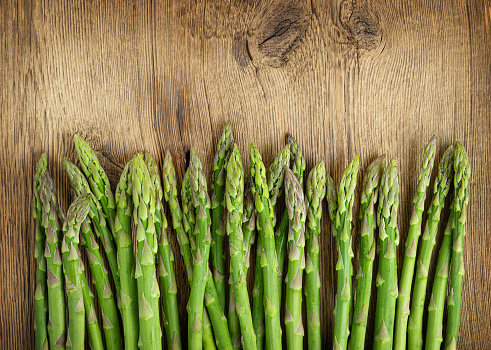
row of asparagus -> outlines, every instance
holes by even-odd
[[[231,125],[226,123],[214,160],[210,195],[200,159],[193,149],[182,183],[179,202],[175,168],[169,152],[165,156],[161,177],[157,164],[150,154],[138,154],[125,166],[113,196],[108,177],[91,148],[80,137],[73,138],[81,167],[64,160],[63,164],[70,181],[74,200],[65,216],[58,204],[56,189],[47,169],[47,158],[44,153],[38,162],[34,178],[33,213],[36,225],[36,349],[84,349],[86,332],[91,349],[162,349],[162,325],[165,332],[165,344],[170,349],[181,349],[183,344],[177,305],[178,287],[174,270],[174,258],[166,233],[176,234],[190,287],[186,336],[188,349],[281,349],[284,330],[287,349],[302,349],[305,331],[302,316],[303,294],[305,298],[308,349],[321,349],[321,332],[319,242],[321,231],[322,204],[325,197],[337,252],[337,291],[335,305],[333,349],[364,349],[373,280],[377,287],[373,349],[439,349],[443,341],[447,350],[456,348],[459,326],[463,273],[463,252],[470,169],[466,152],[459,142],[446,150],[439,164],[421,243],[420,239],[424,205],[436,154],[436,138],[432,138],[426,147],[420,168],[400,278],[397,273],[399,177],[395,159],[385,166],[385,156],[378,157],[366,170],[361,189],[359,266],[356,278],[356,292],[353,287],[352,213],[359,168],[359,156],[348,165],[337,188],[321,162],[310,171],[304,191],[305,162],[300,146],[288,135],[287,142],[267,171],[256,145],[250,145],[250,178],[246,178],[239,148],[234,144]],[[454,194],[437,262],[436,273],[429,300],[428,321],[424,338],[423,319],[428,275],[442,211],[452,184]],[[248,269],[255,254],[254,286],[247,286]],[[443,321],[447,287],[450,276],[447,325]],[[82,253],[89,265],[92,285],[87,282]],[[226,306],[226,273],[229,269],[230,297]],[[163,203],[165,199],[172,225],[169,231]],[[373,279],[373,264],[378,254],[378,271]],[[285,210],[280,213],[280,198],[285,200]],[[228,248],[230,258],[228,267],[225,252]],[[252,288],[252,304],[248,291]]]

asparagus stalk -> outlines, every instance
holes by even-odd
[[[100,254],[99,247],[91,230],[89,221],[87,224],[81,226],[82,239],[80,241],[85,248],[92,274],[92,279],[97,293],[99,304],[101,309],[106,348],[109,349],[121,349],[122,346],[121,337],[117,308],[113,296],[110,284],[108,273],[105,268]],[[88,193],[88,197],[92,200],[92,203],[98,201],[92,193]],[[89,203],[89,216],[92,209],[90,209],[91,203]]]
[[[377,289],[377,297],[375,323],[374,349],[391,349],[393,344],[393,331],[396,300],[398,294],[397,277],[397,265],[396,248],[399,242],[399,235],[397,225],[397,219],[399,200],[399,182],[396,161],[392,159],[382,176],[379,193],[380,199],[378,207],[377,219],[377,223],[379,227],[379,245],[378,249],[379,261],[379,269],[376,280]]]
[[[226,227],[227,234],[230,240],[230,256],[232,268],[233,286],[233,295],[235,299],[235,307],[240,323],[240,329],[242,336],[242,340],[244,349],[256,349],[256,336],[253,328],[251,311],[247,288],[247,270],[244,263],[245,259],[244,254],[244,238],[242,230],[243,199],[244,191],[244,171],[242,163],[242,159],[237,146],[235,144],[233,151],[226,168],[226,189],[225,193],[227,214]]]
[[[117,258],[117,253],[113,237],[106,224],[105,214],[104,216],[100,202],[95,197],[91,204],[91,208],[89,212],[89,216],[94,226],[96,235],[101,241],[109,263],[109,265],[116,289],[116,294],[118,297],[118,306],[120,303],[119,297],[120,289],[120,279]],[[63,165],[69,178],[71,184],[74,198],[86,193],[92,193],[90,186],[82,172],[73,164],[63,159]]]
[[[193,268],[193,278],[191,284],[191,290],[188,311],[188,330],[189,348],[194,349],[200,349],[202,345],[203,305],[205,293],[205,288],[209,277],[208,272],[208,261],[211,241],[209,208],[210,210],[210,200],[207,191],[206,179],[202,171],[202,166],[200,161],[194,150],[191,148],[191,160],[189,168],[189,183],[195,209],[196,227],[196,251]]]
[[[374,232],[376,228],[376,224],[374,218],[375,210],[375,206],[378,196],[378,188],[385,161],[385,155],[382,155],[368,166],[363,182],[363,187],[361,201],[361,211],[360,215],[361,225],[361,238],[359,258],[359,270],[356,277],[357,281],[356,300],[353,313],[355,318],[351,330],[350,349],[364,349],[365,339],[371,292],[373,268],[373,262],[375,257],[376,243],[374,237]]]
[[[451,262],[450,287],[450,294],[448,300],[448,313],[447,326],[445,336],[445,345],[446,349],[456,349],[460,322],[462,284],[464,273],[464,262],[463,258],[464,240],[466,232],[466,213],[469,200],[469,191],[468,187],[471,170],[467,154],[463,146],[457,141],[454,151],[454,168],[455,172],[454,181],[454,201],[453,206],[455,215],[453,220],[452,233],[453,240]]]
[[[44,255],[46,259],[47,271],[48,320],[47,326],[50,348],[53,349],[65,349],[66,334],[65,317],[66,313],[62,259],[60,251],[59,241],[62,229],[62,223],[64,219],[63,213],[59,210],[55,186],[49,174],[48,170],[46,170],[41,180],[39,193],[42,204],[42,219],[41,224],[46,234],[46,242]]]
[[[161,204],[163,193],[158,168],[151,154],[145,153],[145,162],[149,171],[155,190],[157,198],[155,209],[155,215],[156,219],[155,223],[156,231],[159,237],[158,244],[158,272],[160,283],[160,288],[163,294],[162,302],[163,306],[163,319],[166,332],[167,345],[169,349],[181,349],[181,335],[178,310],[177,305],[177,284],[175,278],[173,263],[174,259],[167,237],[167,221]]]
[[[81,279],[83,300],[85,309],[85,314],[86,324],[89,341],[89,345],[91,349],[96,350],[103,350],[104,348],[101,331],[100,332],[99,321],[95,309],[93,298],[94,298],[86,279],[85,272],[85,268],[83,264],[82,260],[80,260],[81,269],[80,274]]]
[[[302,188],[298,180],[290,169],[286,169],[285,176],[285,195],[290,225],[288,237],[289,253],[288,257],[289,261],[286,281],[285,279],[286,289],[285,322],[287,345],[287,349],[303,349],[303,344],[304,329],[302,318],[302,277],[305,266],[305,257],[304,253],[305,241],[305,231],[306,209],[304,194]]]
[[[290,144],[287,144],[276,156],[269,168],[267,174],[268,186],[270,198],[271,206],[275,209],[278,198],[280,197],[283,191],[284,186],[284,181],[285,169],[289,167],[290,161]],[[275,225],[275,221],[273,219],[273,226]],[[288,217],[287,212],[285,211],[287,219]]]
[[[454,172],[453,165],[453,154],[454,148],[452,144],[445,152],[438,168],[438,174],[434,184],[433,197],[428,213],[428,218],[422,238],[421,246],[417,262],[418,262],[415,281],[411,301],[411,307],[408,325],[408,349],[422,349],[423,345],[423,313],[425,301],[428,275],[432,254],[436,241],[436,236],[442,210],[450,187]]]
[[[222,134],[218,143],[217,151],[213,161],[213,176],[211,184],[211,232],[212,236],[211,251],[212,264],[214,268],[213,273],[214,280],[221,308],[225,311],[225,283],[224,278],[225,274],[224,237],[225,232],[223,215],[224,211],[225,172],[227,162],[232,151],[233,143],[233,136],[230,121],[226,122]]]
[[[346,349],[349,333],[349,318],[352,301],[352,276],[353,272],[351,260],[353,256],[351,235],[352,215],[352,208],[354,200],[354,190],[356,186],[356,179],[359,167],[359,157],[358,154],[345,170],[339,187],[337,204],[338,204],[335,220],[335,224],[338,254],[338,260],[336,265],[337,275],[337,290],[335,312],[334,349]]]
[[[233,268],[234,267],[230,266],[230,272],[229,283],[230,287],[229,306],[228,315],[227,319],[230,336],[232,341],[233,349],[242,349],[241,338],[241,334],[240,323],[236,308],[236,302],[235,297],[233,291]]]
[[[137,283],[135,277],[135,268],[132,237],[131,221],[131,217],[133,209],[131,198],[132,187],[131,172],[132,162],[128,162],[123,171],[116,189],[115,196],[117,207],[117,213],[115,221],[115,234],[118,252],[118,264],[120,275],[120,285],[121,315],[123,326],[124,342],[126,350],[136,350],[138,347],[139,327]]]
[[[322,212],[322,204],[326,191],[326,172],[323,160],[315,166],[309,174],[307,182],[306,195],[306,205],[307,219],[305,239],[306,239],[306,263],[305,267],[306,275],[305,291],[308,329],[308,349],[316,350],[321,348],[320,316],[319,293],[320,288],[319,265],[319,237],[321,228],[320,223]]]
[[[251,190],[255,198],[255,203],[258,214],[258,229],[262,242],[262,248],[260,252],[260,263],[263,270],[265,323],[266,335],[266,349],[273,349],[282,348],[280,318],[280,304],[278,298],[278,287],[277,278],[278,260],[275,249],[275,240],[273,228],[271,224],[271,204],[269,198],[268,186],[266,180],[266,171],[261,156],[253,143],[251,143],[250,163],[252,182]]]
[[[245,273],[247,277],[248,270],[250,266],[251,251],[251,247],[255,240],[256,214],[254,203],[254,199],[251,190],[251,185],[249,180],[246,180],[244,187],[244,201],[242,219],[243,243],[243,250],[245,269]]]
[[[67,294],[68,312],[68,335],[65,346],[69,349],[85,349],[85,308],[82,290],[82,280],[81,275],[83,272],[79,259],[78,245],[80,232],[88,215],[90,209],[91,199],[90,194],[84,194],[76,199],[69,208],[63,227],[64,237],[62,243],[63,267],[65,275],[65,282]]]
[[[439,350],[443,339],[443,320],[445,300],[450,266],[450,262],[452,251],[452,227],[454,219],[453,206],[451,204],[451,213],[444,232],[444,236],[440,247],[436,269],[437,272],[434,278],[428,311],[428,322],[426,332],[426,337],[425,348],[429,350]],[[418,348],[422,348],[422,345],[420,346],[418,341]]]
[[[164,164],[163,183],[164,197],[169,206],[171,213],[173,225],[180,247],[181,253],[183,257],[189,283],[192,281],[193,269],[193,260],[190,247],[188,233],[185,229],[183,223],[184,219],[177,196],[177,183],[175,171],[170,153],[168,151],[165,157]],[[203,310],[203,349],[216,349],[215,342],[211,325],[206,309]],[[186,220],[188,230],[191,231],[191,227]]]
[[[47,288],[46,265],[46,260],[44,253],[46,241],[46,237],[44,229],[41,225],[42,215],[43,217],[42,204],[40,194],[41,179],[47,169],[47,158],[46,153],[43,153],[40,158],[36,166],[35,174],[33,184],[33,215],[35,223],[35,232],[36,248],[35,252],[36,268],[35,312],[35,322],[34,326],[36,335],[36,350],[47,350],[49,346],[48,340],[47,323]]]
[[[289,223],[288,210],[285,209],[282,219],[276,232],[275,241],[275,246],[278,262],[278,300],[281,305],[281,300],[283,276],[283,269],[285,257],[286,247],[288,239]],[[303,188],[303,173],[306,166],[302,151],[296,141],[291,135],[287,135],[287,141],[290,147],[290,159],[292,163],[292,171],[299,181],[300,185],[300,188]]]
[[[414,207],[406,240],[405,247],[405,253],[400,281],[400,287],[397,299],[396,310],[394,336],[394,349],[399,350],[403,350],[406,348],[407,328],[408,319],[410,312],[410,296],[419,237],[421,233],[421,222],[424,209],[424,204],[426,197],[426,190],[430,182],[430,178],[434,163],[436,148],[436,138],[434,135],[430,140],[425,149],[423,160],[418,177],[417,191],[413,201]]]
[[[137,256],[135,270],[135,275],[137,282],[139,306],[139,315],[140,337],[141,347],[145,349],[162,349],[159,308],[158,304],[160,293],[156,276],[155,257],[157,250],[157,239],[155,223],[156,219],[155,215],[156,199],[154,188],[149,172],[144,162],[142,154],[137,154],[132,161],[132,177],[133,187],[132,197],[134,209],[133,214],[134,223],[137,228]]]
[[[338,207],[337,196],[338,198],[337,192],[334,181],[330,175],[326,173],[326,197],[328,213],[331,221],[331,229],[333,237],[337,237],[337,233],[335,227],[336,215]]]
[[[252,290],[253,306],[252,311],[253,325],[256,336],[256,341],[257,349],[260,350],[264,349],[265,339],[264,310],[263,302],[264,298],[264,286],[263,269],[261,265],[261,258],[263,247],[261,234],[258,233],[256,250],[257,250],[255,266],[255,275],[253,291]],[[259,225],[259,220],[257,220],[257,225]]]
[[[213,279],[208,277],[212,275],[206,263],[207,274],[206,272],[207,279],[205,289],[205,304],[215,335],[216,343],[219,349],[232,349],[232,344],[226,318],[220,305],[215,285]],[[198,231],[196,223],[196,213],[194,212],[193,195],[190,181],[190,174],[191,170],[190,166],[183,177],[182,192],[183,218],[183,224],[191,242],[191,249],[194,261],[196,261],[197,249],[198,248],[196,234]],[[203,332],[207,332],[212,329],[203,324]],[[207,322],[209,318],[203,318],[203,322]],[[206,336],[211,339],[209,335]],[[194,275],[194,266],[193,273]]]
[[[78,136],[75,134],[74,139],[75,148],[79,158],[81,167],[83,172],[87,178],[93,193],[101,204],[105,215],[109,224],[110,229],[117,243],[117,238],[115,234],[115,229],[116,205],[115,199],[111,189],[109,180],[104,170],[100,165],[98,158],[88,144]]]

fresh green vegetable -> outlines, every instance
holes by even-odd
[[[399,350],[403,350],[406,348],[407,328],[408,319],[410,312],[410,297],[419,238],[421,234],[421,222],[424,209],[424,204],[426,197],[426,190],[429,185],[431,173],[433,168],[436,150],[436,138],[434,135],[427,144],[424,154],[418,177],[417,191],[413,200],[414,207],[406,240],[405,249],[405,253],[400,280],[399,292],[397,298],[395,322],[394,337],[394,349]]]
[[[33,215],[35,223],[35,232],[36,248],[35,252],[36,268],[35,312],[35,322],[34,327],[36,335],[36,350],[47,350],[49,346],[47,327],[47,310],[48,306],[47,291],[46,260],[44,254],[46,243],[46,235],[41,223],[43,215],[42,204],[40,196],[40,190],[41,180],[47,169],[47,158],[46,153],[43,153],[40,158],[36,166],[33,184]]]
[[[275,249],[275,240],[273,228],[271,222],[272,218],[268,187],[266,180],[266,171],[261,156],[253,143],[251,142],[250,163],[252,181],[251,190],[255,198],[255,203],[258,214],[258,231],[260,236],[262,248],[260,252],[260,264],[263,270],[264,288],[264,310],[265,314],[266,346],[267,349],[278,349],[282,347],[280,319],[280,304],[278,298],[278,285],[277,280],[278,262]]]
[[[452,247],[450,283],[450,293],[448,299],[448,316],[444,342],[446,349],[456,349],[460,322],[462,284],[464,273],[464,262],[463,258],[464,242],[466,231],[466,215],[469,198],[469,179],[471,174],[471,170],[467,154],[463,146],[457,141],[454,151],[454,168],[455,172],[454,179],[454,198],[453,207],[455,215],[453,219],[452,233],[453,241]]]
[[[305,267],[306,277],[305,290],[308,330],[307,334],[308,338],[308,349],[321,349],[320,311],[319,292],[320,288],[319,265],[319,239],[321,228],[322,204],[326,191],[326,172],[323,160],[315,166],[310,172],[308,177],[305,200],[306,204],[307,221],[305,234],[306,244],[306,263]]]
[[[86,227],[85,221],[90,210],[91,200],[90,194],[85,194],[78,197],[72,204],[69,209],[63,225],[63,231],[64,235],[61,250],[63,257],[63,268],[65,276],[68,310],[68,336],[66,342],[67,349],[80,350],[85,350],[85,308],[82,290],[82,280],[81,275],[83,271],[79,262],[78,243],[80,239],[80,231],[84,225]]]
[[[117,207],[117,213],[115,221],[115,236],[117,244],[118,254],[118,264],[120,275],[120,285],[121,315],[123,326],[124,342],[126,350],[134,350],[138,349],[139,330],[138,299],[137,285],[135,277],[135,259],[133,249],[131,222],[133,207],[131,198],[132,188],[132,181],[131,177],[132,169],[132,162],[128,162],[123,171],[116,189],[115,196]]]
[[[225,310],[225,282],[224,278],[225,274],[224,236],[225,232],[223,215],[225,206],[224,202],[225,180],[225,174],[226,164],[232,151],[233,143],[233,135],[230,120],[225,125],[222,134],[218,143],[217,151],[213,161],[213,173],[211,185],[211,232],[212,236],[211,251],[212,264],[214,268],[213,272],[213,276],[220,303],[222,310]]]
[[[304,194],[302,187],[292,171],[288,168],[285,173],[285,193],[286,203],[290,224],[288,238],[289,252],[288,256],[289,260],[287,274],[285,281],[286,288],[285,322],[287,345],[287,349],[303,349],[303,343],[304,329],[302,319],[302,289],[303,271],[305,267],[305,257],[304,253],[305,241],[305,231],[306,209]]]
[[[64,215],[59,209],[55,186],[47,169],[41,179],[39,195],[42,203],[42,219],[41,224],[46,234],[46,243],[44,255],[46,259],[47,271],[48,320],[47,326],[50,346],[51,349],[64,349],[66,340],[66,331],[65,318],[66,312],[63,268],[59,242],[62,232],[62,223],[64,220]]]
[[[371,293],[373,269],[376,247],[374,232],[376,228],[375,211],[375,206],[378,196],[380,179],[384,168],[385,158],[383,154],[368,166],[363,182],[363,188],[361,198],[361,210],[360,214],[361,226],[361,230],[360,234],[361,238],[359,258],[359,270],[356,277],[357,281],[356,298],[354,309],[354,320],[352,325],[350,343],[350,349],[364,349],[367,324]]]
[[[415,281],[411,298],[411,306],[410,315],[408,323],[408,349],[423,349],[423,314],[426,295],[427,282],[431,259],[433,249],[436,243],[436,236],[442,210],[444,206],[446,197],[450,188],[454,172],[453,165],[453,156],[454,146],[452,145],[446,151],[439,165],[437,177],[434,184],[433,197],[428,213],[428,218],[424,232],[422,236],[422,242],[417,262],[418,262]]]
[[[142,155],[138,154],[132,159],[132,197],[134,209],[133,216],[134,223],[137,229],[136,239],[137,241],[137,258],[135,264],[135,275],[137,282],[139,306],[140,343],[142,348],[147,349],[162,349],[161,336],[159,306],[158,304],[159,300],[160,292],[156,275],[155,256],[158,248],[157,243],[157,237],[155,223],[156,219],[155,215],[156,197],[154,186]]]
[[[235,307],[240,323],[241,338],[243,343],[244,349],[257,349],[256,338],[253,326],[247,287],[247,271],[245,264],[242,224],[244,185],[244,171],[242,163],[242,159],[237,146],[235,144],[233,151],[226,168],[226,184],[225,199],[227,214],[226,227],[226,231],[230,241],[230,256],[232,268],[233,286],[232,290],[235,301]]]
[[[399,201],[399,177],[396,165],[396,161],[393,158],[384,172],[380,183],[378,213],[377,214],[377,222],[379,229],[379,243],[378,247],[379,265],[378,273],[376,278],[377,292],[377,298],[374,331],[374,349],[392,349],[393,343],[393,333],[396,301],[398,293],[397,276],[397,252],[396,248],[399,242],[399,234],[397,226],[397,221]]]
[[[156,195],[155,216],[156,217],[155,224],[156,231],[158,238],[157,264],[161,290],[163,295],[162,301],[163,311],[162,315],[164,326],[166,331],[167,347],[176,350],[182,348],[181,341],[181,335],[178,310],[177,305],[177,284],[175,278],[173,262],[174,258],[167,237],[167,221],[162,206],[162,202],[163,192],[160,180],[160,174],[156,163],[151,155],[147,153],[145,155],[145,162],[149,171]]]

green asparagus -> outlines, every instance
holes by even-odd
[[[351,260],[353,256],[351,235],[352,215],[352,208],[354,200],[354,192],[356,185],[356,179],[359,167],[359,157],[358,154],[345,170],[339,187],[337,204],[338,204],[335,220],[336,236],[338,254],[338,258],[336,266],[337,276],[337,290],[335,312],[334,349],[346,349],[349,333],[349,318],[352,301],[352,276],[353,272]]]
[[[253,328],[251,311],[247,288],[247,272],[244,262],[243,240],[242,223],[244,184],[244,171],[242,163],[242,159],[237,146],[235,144],[233,151],[226,168],[226,184],[225,199],[227,213],[226,230],[230,240],[230,256],[232,268],[233,284],[233,295],[235,299],[235,306],[237,314],[239,318],[243,345],[244,349],[256,349],[256,336]]]
[[[111,189],[109,180],[104,170],[100,165],[98,158],[94,152],[87,143],[75,134],[74,139],[75,148],[79,158],[81,167],[83,172],[87,178],[93,193],[102,205],[103,211],[106,216],[111,231],[115,236],[114,238],[117,244],[117,238],[115,234],[115,229],[116,205],[115,199]]]
[[[213,161],[213,173],[211,185],[211,232],[212,236],[211,251],[212,264],[214,268],[213,272],[213,276],[220,303],[222,310],[225,310],[225,283],[224,278],[225,274],[224,237],[225,232],[223,215],[224,211],[225,171],[227,162],[232,151],[233,143],[233,135],[230,120],[225,125],[222,134],[218,143],[217,151]]]
[[[151,180],[149,172],[144,162],[143,155],[139,154],[132,159],[132,197],[134,209],[133,214],[134,223],[137,229],[136,239],[137,241],[137,249],[135,267],[135,275],[137,282],[139,306],[139,314],[140,336],[139,342],[144,349],[162,349],[161,336],[159,306],[158,304],[159,300],[160,292],[156,276],[155,255],[158,249],[155,222],[156,197],[153,184]]]
[[[122,344],[121,339],[121,334],[118,317],[118,313],[111,288],[108,274],[104,266],[97,242],[90,227],[90,222],[87,224],[83,224],[80,229],[81,237],[80,242],[85,247],[94,286],[95,286],[101,311],[104,330],[106,349],[121,349]],[[92,193],[88,193],[89,198],[92,200],[92,204],[98,200],[95,197]],[[89,208],[89,216],[92,209]]]
[[[306,245],[306,263],[305,267],[306,275],[305,291],[307,315],[308,333],[308,349],[316,350],[321,348],[320,310],[319,297],[320,284],[319,269],[319,238],[321,227],[320,223],[322,214],[322,204],[326,191],[326,172],[323,160],[315,166],[309,174],[307,182],[306,195],[306,205],[307,219],[305,235]]]
[[[268,186],[266,180],[266,171],[260,153],[252,142],[251,144],[250,163],[252,182],[251,190],[255,198],[255,203],[258,214],[258,231],[261,238],[261,244],[262,248],[260,252],[260,263],[263,271],[264,297],[263,301],[265,313],[266,347],[268,350],[281,348],[282,346],[280,319],[280,304],[278,298],[278,285],[277,281],[278,261],[275,249],[275,242],[274,231],[271,222],[272,216],[271,204],[269,198]]]
[[[264,301],[264,288],[263,269],[261,265],[261,253],[263,249],[261,233],[257,235],[257,244],[256,248],[257,252],[256,256],[254,285],[252,293],[253,303],[252,313],[253,323],[254,330],[256,335],[256,339],[257,349],[260,350],[264,349],[265,339],[264,310],[263,299]],[[259,224],[259,220],[257,220],[256,226],[260,225]]]
[[[359,258],[359,269],[356,277],[357,281],[356,298],[353,315],[354,319],[351,331],[350,345],[350,349],[354,350],[359,349],[364,349],[367,324],[371,293],[373,269],[376,247],[376,242],[374,236],[374,232],[376,228],[376,223],[374,219],[375,210],[375,206],[378,196],[378,188],[384,167],[385,159],[385,155],[382,155],[368,166],[363,182],[363,187],[361,201],[361,210],[360,214],[361,226],[361,230],[360,234],[361,238]]]
[[[106,224],[105,214],[104,216],[100,202],[95,198],[93,198],[89,215],[94,226],[96,235],[101,241],[109,263],[109,265],[116,289],[116,294],[118,298],[118,306],[120,303],[119,299],[120,287],[120,279],[117,258],[117,253],[113,237]],[[85,193],[92,193],[90,186],[82,172],[73,164],[63,159],[63,165],[69,178],[74,196],[77,197]]]
[[[436,272],[433,283],[429,306],[428,307],[428,321],[426,331],[426,335],[425,348],[429,350],[439,350],[443,339],[443,319],[445,302],[452,250],[452,228],[454,219],[453,204],[451,206],[451,213],[444,232],[444,236],[440,248],[436,268]],[[418,344],[418,348],[422,348],[422,344]],[[421,343],[423,342],[421,338]]]
[[[120,292],[121,308],[121,315],[123,326],[124,342],[126,350],[136,350],[138,346],[139,331],[138,300],[137,285],[135,277],[135,260],[133,250],[131,219],[133,208],[131,199],[132,187],[131,172],[132,162],[128,162],[123,171],[116,189],[115,196],[117,207],[117,213],[115,221],[115,231],[118,253],[118,264],[120,275],[120,282],[121,288]]]
[[[393,331],[396,302],[398,293],[397,278],[397,265],[396,248],[399,242],[399,234],[397,226],[397,219],[399,200],[399,178],[395,160],[392,159],[382,176],[379,193],[379,201],[377,217],[377,224],[379,228],[379,246],[378,244],[379,268],[376,279],[377,291],[375,322],[374,349],[391,349],[393,345]]]
[[[448,299],[448,314],[447,325],[444,344],[446,349],[456,349],[460,322],[462,285],[464,273],[464,261],[463,256],[464,244],[464,240],[466,232],[466,215],[469,198],[469,179],[471,174],[471,170],[467,154],[463,146],[457,141],[454,151],[454,198],[453,207],[455,215],[453,219],[452,233],[453,241],[452,247],[450,283],[450,293]]]
[[[47,158],[46,153],[43,153],[40,158],[36,166],[35,174],[33,184],[33,215],[35,223],[35,232],[36,248],[35,252],[36,268],[35,312],[35,322],[34,326],[36,335],[36,350],[47,350],[49,346],[47,328],[47,288],[46,265],[46,259],[44,255],[46,237],[44,229],[41,224],[43,214],[40,193],[41,180],[47,169]]]
[[[50,349],[65,349],[66,333],[65,317],[66,313],[64,285],[64,278],[62,264],[62,257],[60,252],[59,239],[61,238],[62,224],[64,220],[64,215],[59,209],[55,186],[47,169],[41,179],[39,195],[42,203],[42,219],[41,224],[46,234],[46,242],[44,255],[46,259],[47,269],[48,322],[47,327],[49,339]]]
[[[418,261],[415,281],[411,298],[411,307],[408,325],[408,349],[423,349],[423,314],[426,295],[428,273],[430,265],[433,249],[436,243],[436,236],[442,210],[444,206],[446,197],[450,188],[454,172],[453,165],[453,154],[454,148],[452,144],[446,151],[439,165],[437,177],[434,184],[433,197],[428,213],[428,218],[422,238],[421,246],[417,261]]]
[[[289,227],[288,242],[289,247],[287,276],[285,280],[286,287],[285,323],[287,343],[287,349],[303,349],[303,343],[304,329],[302,319],[302,287],[303,271],[305,267],[305,257],[304,253],[305,241],[305,231],[306,209],[304,194],[302,187],[292,171],[288,168],[285,173],[285,194],[287,210],[290,223]]]
[[[405,350],[406,346],[407,330],[408,319],[410,312],[410,295],[414,272],[418,242],[421,232],[421,222],[426,196],[426,190],[429,184],[430,178],[434,163],[436,148],[436,137],[433,135],[425,149],[423,160],[419,171],[417,189],[413,202],[414,207],[406,240],[405,247],[405,253],[400,280],[399,292],[397,298],[394,335],[394,349],[399,350]]]
[[[147,153],[145,155],[145,162],[149,171],[155,189],[156,195],[155,217],[156,217],[155,225],[158,238],[158,272],[160,283],[160,288],[163,294],[162,302],[163,306],[163,311],[162,316],[166,333],[167,345],[169,349],[181,349],[181,335],[178,310],[177,305],[177,284],[175,278],[173,262],[174,262],[174,257],[171,250],[167,236],[167,221],[161,204],[163,192],[160,180],[160,174],[156,163],[151,155]]]
[[[91,200],[90,194],[85,194],[78,197],[72,204],[69,209],[63,225],[63,229],[64,235],[61,247],[61,251],[63,256],[63,266],[67,296],[68,310],[68,336],[66,342],[66,348],[75,350],[77,349],[81,350],[85,349],[85,308],[82,290],[82,280],[81,276],[82,270],[79,260],[78,244],[81,230],[90,210]]]

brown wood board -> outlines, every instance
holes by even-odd
[[[180,180],[186,167],[186,152],[193,146],[201,158],[209,178],[215,146],[225,121],[231,119],[236,141],[248,166],[249,143],[255,141],[268,166],[276,153],[284,146],[286,133],[292,133],[304,151],[308,172],[317,161],[325,160],[328,171],[338,184],[344,168],[357,153],[361,156],[362,171],[380,153],[397,159],[401,179],[401,206],[398,224],[403,242],[407,232],[419,163],[425,144],[434,133],[438,138],[438,160],[447,146],[460,139],[468,151],[472,168],[466,242],[464,256],[466,270],[459,341],[459,349],[487,348],[491,339],[490,268],[491,241],[487,233],[491,232],[491,183],[489,172],[491,117],[491,4],[489,0],[426,1],[340,0],[332,1],[254,0],[230,1],[204,0],[106,1],[0,1],[1,34],[0,175],[0,267],[0,342],[5,349],[31,348],[34,343],[34,229],[31,206],[33,169],[42,151],[47,151],[49,169],[58,187],[63,210],[69,206],[69,183],[61,165],[62,158],[76,161],[72,137],[78,133],[95,148],[114,188],[124,164],[138,151],[152,152],[161,166],[166,149],[172,153]],[[321,243],[321,323],[324,346],[332,346],[336,254],[328,220],[324,215]],[[170,239],[176,257],[181,321],[185,330],[187,282],[175,239]],[[399,269],[403,258],[403,244],[398,249]],[[355,243],[359,243],[357,219],[354,226]],[[356,219],[359,203],[353,212]]]

